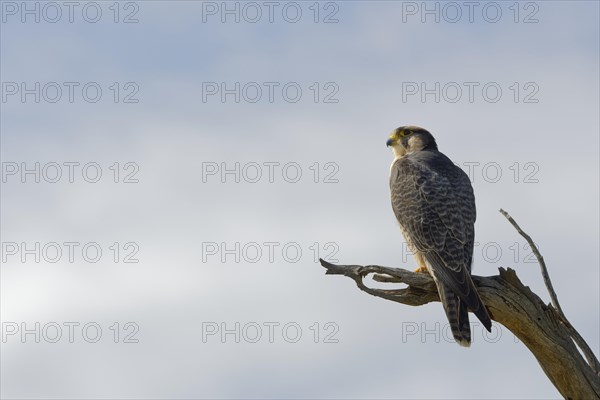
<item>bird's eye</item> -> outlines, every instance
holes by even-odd
[[[402,132],[402,136],[407,136],[413,133],[409,130],[405,130]]]

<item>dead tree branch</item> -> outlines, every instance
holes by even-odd
[[[543,279],[551,298],[552,304],[558,313],[562,322],[569,332],[572,338],[585,356],[588,363],[597,374],[600,375],[600,362],[591,349],[579,333],[568,320],[561,308],[555,291],[552,285],[544,259],[536,245],[528,234],[523,231],[517,223],[507,212],[500,208],[500,212],[509,221],[521,236],[523,236],[529,245],[537,259],[540,266]]]
[[[492,319],[504,326],[526,345],[536,358],[545,373],[556,388],[566,399],[600,399],[600,363],[587,344],[566,318],[561,310],[542,257],[530,238],[505,211],[501,211],[528,242],[540,262],[545,282],[551,295],[553,305],[546,305],[541,299],[519,280],[514,270],[499,268],[499,275],[488,277],[472,276],[474,281]],[[436,286],[429,274],[412,272],[404,269],[386,267],[374,265],[363,266],[357,265],[335,265],[320,259],[321,265],[327,269],[326,274],[335,275],[344,275],[354,280],[359,289],[374,296],[412,306],[418,306],[439,300]],[[397,289],[377,289],[366,286],[363,279],[370,274],[378,282],[399,283],[407,284],[407,288]],[[578,346],[583,351],[585,359],[578,350]]]
[[[507,212],[502,209],[498,210],[513,226],[522,237],[526,240],[532,251],[539,263],[543,279],[549,293],[553,305],[560,314],[564,315],[560,306],[558,299],[551,282],[545,262],[539,250],[529,235],[523,231],[517,223]]]

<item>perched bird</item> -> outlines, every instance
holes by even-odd
[[[455,340],[460,346],[470,347],[471,339],[468,311],[472,311],[487,329],[491,332],[491,320],[471,278],[471,266],[473,257],[476,210],[473,189],[466,173],[439,151],[434,137],[425,129],[414,126],[404,126],[394,130],[386,144],[393,152],[395,157],[390,168],[390,186],[392,207],[409,247],[414,254],[418,265],[417,272],[428,271],[434,280]]]

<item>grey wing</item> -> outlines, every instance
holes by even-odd
[[[448,159],[440,154],[421,157],[416,153],[412,156],[407,156],[397,161],[394,165],[390,179],[390,187],[392,195],[392,207],[397,218],[414,247],[421,252],[433,270],[434,278],[442,283],[476,314],[486,327],[491,326],[491,322],[474,286],[470,276],[474,239],[474,224],[476,215],[473,191],[468,176]]]

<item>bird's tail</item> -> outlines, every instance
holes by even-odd
[[[484,326],[488,332],[491,332],[492,323],[489,315],[486,308],[477,291],[474,285],[472,285],[473,290],[468,297],[469,305],[470,303],[469,309],[474,313]]]
[[[457,297],[447,286],[440,282],[438,282],[438,291],[455,341],[460,345],[464,347],[469,347],[471,342],[471,333],[468,314],[468,306]]]
[[[492,321],[483,302],[479,296],[480,293],[474,292],[474,296],[471,297],[476,297],[477,301],[473,303],[473,299],[469,298],[474,305],[470,309],[481,322],[487,331],[490,332],[492,331]],[[466,310],[466,304],[465,307]]]

